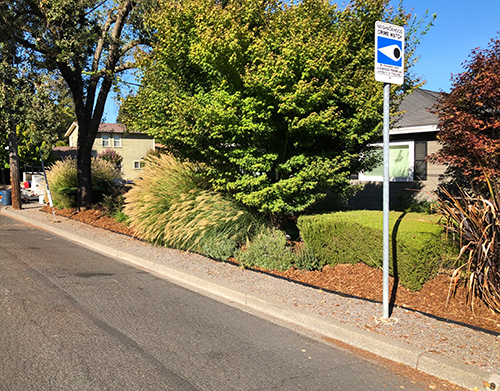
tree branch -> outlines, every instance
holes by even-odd
[[[136,63],[132,62],[126,62],[118,66],[116,66],[115,71],[115,73],[120,73],[130,69],[134,69],[136,67]]]
[[[112,85],[112,77],[116,70],[116,66],[121,56],[120,47],[120,37],[127,19],[135,3],[133,0],[128,0],[123,2],[121,6],[117,10],[115,23],[110,38],[110,42],[107,61],[106,62],[103,74],[103,79],[96,103],[94,113],[94,118],[101,118],[104,111],[104,108],[108,93]]]
[[[108,17],[103,27],[96,49],[94,53],[92,67],[92,71],[96,71],[99,65],[99,61],[101,57],[109,30],[114,22],[116,22],[116,14],[115,16],[112,9],[108,13]]]
[[[152,42],[148,39],[141,39],[143,38],[139,39],[133,40],[124,45],[121,49],[120,55],[121,57],[134,48],[140,46],[150,46]]]

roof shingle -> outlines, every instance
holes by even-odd
[[[402,113],[394,124],[394,128],[412,127],[430,125],[438,125],[439,119],[437,115],[429,111],[442,95],[442,93],[423,89],[417,89],[404,98],[399,107],[399,110],[404,112]]]

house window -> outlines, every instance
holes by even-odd
[[[107,134],[102,134],[101,138],[102,142],[102,147],[108,147],[110,146],[109,135]]]
[[[114,134],[113,137],[113,147],[121,147],[121,135],[117,134]]]
[[[133,161],[133,169],[136,170],[142,169],[144,166],[143,162],[141,161],[143,160],[135,160],[137,161]]]
[[[391,182],[412,182],[414,179],[415,150],[413,141],[409,141],[407,142],[391,142],[389,145],[389,174]],[[375,168],[368,172],[360,173],[359,176],[359,181],[371,181],[375,182],[379,181],[383,181],[383,144],[374,144],[374,152],[380,155],[380,162]]]

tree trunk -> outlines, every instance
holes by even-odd
[[[10,123],[10,127],[8,139],[9,145],[9,160],[11,179],[11,195],[12,205],[13,209],[17,210],[21,210],[20,180],[19,169],[19,165],[18,146],[17,139],[16,126],[15,121],[11,117]]]
[[[92,192],[91,162],[92,158],[91,154],[93,142],[95,138],[91,133],[93,133],[89,126],[84,123],[80,123],[78,131],[77,168],[78,185],[77,194],[77,210],[87,210],[92,208],[93,199]]]

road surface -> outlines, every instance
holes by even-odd
[[[350,352],[281,326],[233,307],[187,290],[153,275],[98,254],[54,235],[0,215],[0,390],[16,391],[39,390],[212,390],[216,391],[229,390],[333,390],[429,390],[428,385],[401,376],[384,367],[356,356]]]

